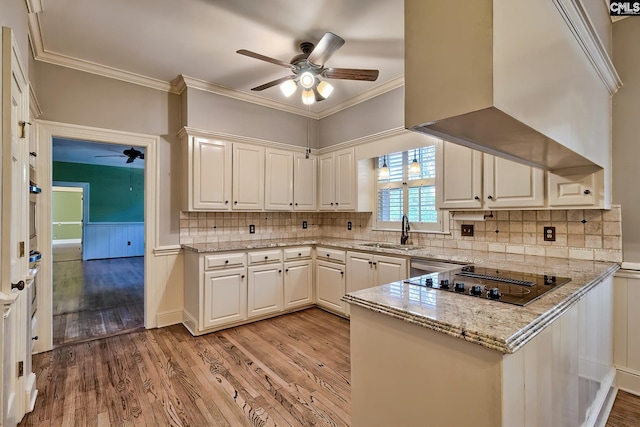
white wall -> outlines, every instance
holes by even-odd
[[[613,58],[615,66],[624,84],[613,97],[613,203],[622,205],[622,223],[623,253],[625,262],[640,263],[640,218],[638,214],[640,210],[640,193],[637,186],[640,181],[640,169],[637,162],[640,157],[640,134],[638,130],[638,105],[640,105],[640,51],[638,43],[640,39],[640,20],[633,17],[617,21],[613,26]]]

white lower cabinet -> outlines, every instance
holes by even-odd
[[[240,321],[247,318],[247,308],[246,301],[247,297],[246,274],[246,268],[235,268],[231,269],[225,269],[204,273],[203,294],[203,306],[201,323],[203,328],[208,328],[228,323]]]
[[[345,266],[344,264],[323,260],[316,260],[316,305],[341,314],[345,314],[345,302],[340,300],[345,293]]]
[[[302,306],[313,304],[313,280],[312,259],[302,261],[293,261],[284,263],[284,309],[295,308]]]
[[[248,269],[247,313],[249,318],[275,313],[279,312],[283,310],[284,297],[283,292],[283,272],[281,263],[275,263],[262,266],[250,266]]]

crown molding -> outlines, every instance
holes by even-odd
[[[35,92],[32,85],[30,83],[29,88],[29,105],[32,118],[38,118],[43,112],[40,105]]]
[[[378,96],[395,89],[404,86],[404,75],[402,75],[353,97],[346,100],[334,106],[321,111],[318,114],[318,118],[321,119],[329,116]]]
[[[404,134],[413,132],[403,127],[396,127],[376,133],[342,142],[318,149],[318,155],[321,155],[335,151],[358,146]]]
[[[613,63],[595,29],[583,5],[581,0],[553,0],[556,6],[571,31],[611,95],[615,94],[618,89],[622,86],[622,82],[615,68]]]

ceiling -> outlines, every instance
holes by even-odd
[[[180,75],[188,76],[204,88],[287,111],[321,117],[402,85],[404,69],[403,0],[323,0],[311,1],[289,0],[48,0],[40,5],[38,0],[27,0],[32,10],[42,8],[41,12],[30,15],[30,27],[36,59],[84,70],[173,92],[180,90],[172,82]],[[299,52],[299,43],[306,40],[315,43],[329,30],[347,41],[325,64],[332,67],[380,69],[378,80],[374,82],[330,80],[335,89],[330,98],[306,108],[301,102],[299,89],[294,96],[285,99],[277,86],[258,92],[251,92],[251,88],[290,74],[287,68],[237,54],[236,50],[245,49],[287,62]]]
[[[132,147],[129,146],[92,142],[54,137],[52,144],[52,160],[58,162],[64,162],[88,164],[132,168],[144,168],[144,160],[136,159],[131,163],[126,163],[127,158],[123,153],[124,150]],[[135,148],[144,153],[144,148],[136,147]]]

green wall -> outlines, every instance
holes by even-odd
[[[82,221],[82,192],[57,191],[55,188],[52,193],[52,204],[53,240],[64,239],[82,239],[82,224],[57,224],[60,222],[78,222]]]
[[[89,215],[88,222],[144,222],[144,168],[117,167],[61,162],[53,162],[53,181],[89,183]],[[134,191],[129,191],[131,185]]]

